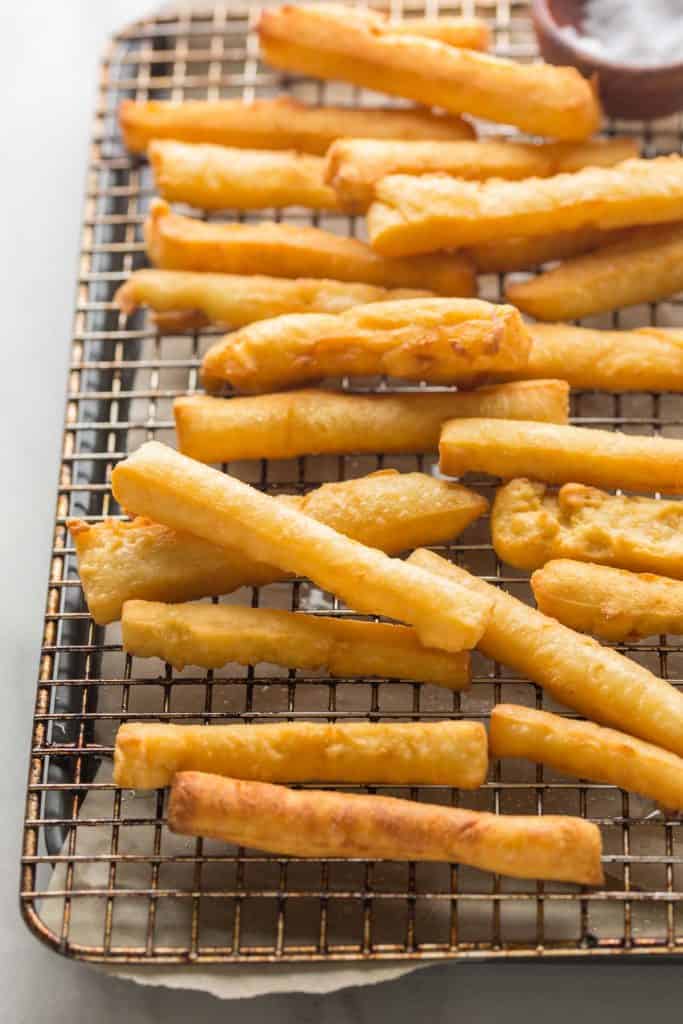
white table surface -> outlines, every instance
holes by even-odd
[[[225,1006],[208,995],[142,987],[113,979],[93,968],[67,961],[41,946],[20,921],[17,898],[20,833],[30,720],[51,536],[87,142],[94,99],[98,55],[109,32],[148,10],[150,0],[0,0],[0,97],[4,142],[0,159],[3,216],[0,313],[2,328],[0,426],[4,520],[0,541],[3,578],[0,612],[3,702],[0,786],[0,1020],[5,1024],[82,1022],[141,1024],[147,1022],[224,1021],[226,1012],[239,1022],[361,1022],[391,1017],[396,1024],[415,1020],[475,1022],[533,1020],[548,1016],[554,1024],[572,1021],[673,1022],[683,1016],[683,970],[674,965],[622,963],[438,966],[396,982],[321,998],[298,995],[270,997]]]

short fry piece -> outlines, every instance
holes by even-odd
[[[636,228],[614,242],[586,255],[576,257],[530,280],[508,285],[506,295],[509,301],[537,319],[550,321],[579,318],[639,303],[664,299],[683,290],[683,223]]]
[[[283,578],[282,571],[249,558],[240,550],[229,551],[206,541],[140,517],[128,522],[109,518],[95,525],[72,519],[68,524],[77,551],[79,574],[91,615],[99,625],[121,618],[122,603],[135,598],[152,601],[179,602],[231,592],[243,586],[261,586]],[[283,494],[275,499],[295,506],[304,513],[365,544],[395,555],[421,544],[439,544],[452,539],[489,508],[486,499],[464,487],[420,473],[399,473],[388,468],[358,479],[324,484],[303,497]]]
[[[639,664],[587,636],[574,631],[431,552],[421,549],[409,556],[408,562],[469,587],[478,593],[493,595],[495,600],[489,623],[477,647],[487,656],[507,665],[544,688],[558,701],[588,717],[658,745],[683,757],[683,693]]]
[[[480,722],[459,721],[426,723],[382,723],[357,722],[336,724],[288,723],[201,726],[152,723],[125,723],[118,730],[114,756],[114,782],[122,788],[153,789],[169,786],[177,772],[196,771],[264,782],[290,782],[363,783],[445,785],[475,790],[485,782],[488,766],[486,731]]]
[[[469,257],[462,254],[438,254],[427,259],[386,260],[360,240],[332,234],[317,228],[283,223],[210,223],[173,213],[164,200],[154,200],[145,227],[145,239],[150,260],[161,269],[207,271],[234,274],[264,274],[279,277],[318,277],[372,284],[390,288],[423,288],[447,295],[472,295],[477,292],[474,271]]]
[[[241,781],[195,772],[179,772],[173,780],[168,811],[169,828],[176,833],[209,837],[268,851],[297,856],[457,862],[501,874],[527,878],[543,878],[595,885],[603,882],[600,833],[596,825],[579,818],[556,816],[506,816],[385,797],[312,790],[298,791],[261,782]]]
[[[609,494],[591,487],[569,482],[554,493],[542,483],[526,479],[515,479],[498,489],[491,516],[493,545],[499,557],[510,565],[527,570],[538,568],[551,559],[566,558],[603,564],[643,572],[653,572],[683,580],[683,502]]]
[[[574,173],[514,181],[489,180],[482,182],[468,181],[444,175],[390,175],[377,184],[375,202],[368,211],[368,229],[371,245],[385,256],[400,257],[450,248],[490,243],[502,238],[545,236],[551,233],[589,228],[609,229],[674,221],[683,218],[683,158],[675,154],[651,159],[631,159],[613,167],[587,167]]]
[[[497,757],[523,757],[549,766],[562,773],[593,781],[608,783],[657,801],[668,809],[677,810],[683,806],[683,760],[670,752],[617,731],[583,721],[574,721],[554,714],[514,705],[497,705],[491,713],[490,738],[491,753]]]
[[[441,383],[473,384],[492,374],[513,372],[522,377],[530,346],[528,334],[519,314],[515,308],[476,300],[436,298],[395,301],[356,307],[340,315],[306,314],[284,316],[254,324],[221,339],[206,353],[202,365],[202,379],[207,390],[215,390],[229,381],[237,390],[255,393],[271,391],[330,376],[387,374],[397,377]]]
[[[518,476],[532,476],[550,483],[577,481],[591,485],[679,494],[683,492],[683,440],[646,436],[638,436],[572,426],[519,421],[507,422],[486,419],[454,420],[443,425],[439,447],[441,471],[455,477],[473,469],[509,479]]]
[[[467,392],[433,392],[354,395],[309,389],[278,394],[228,399],[197,395],[177,398],[173,406],[180,450],[196,459],[212,463],[255,458],[285,459],[307,454],[345,454],[355,452],[417,453],[437,450],[442,423],[456,416],[482,415],[567,422],[568,387],[564,381],[542,381],[500,385]]]
[[[375,186],[384,177],[397,174],[419,175],[442,172],[464,179],[483,180],[491,177],[512,180],[530,177],[545,177],[590,166],[610,166],[638,155],[637,140],[625,138],[591,140],[584,143],[554,143],[532,144],[490,140],[453,142],[353,139],[341,139],[332,144],[326,156],[324,178],[345,205],[366,210],[374,197]]]
[[[474,645],[484,629],[490,606],[488,599],[472,599],[458,587],[434,587],[430,574],[405,568],[405,563],[350,538],[232,477],[205,466],[157,442],[147,442],[112,471],[112,489],[117,500],[127,509],[148,516],[174,529],[187,531],[226,548],[241,548],[249,558],[275,565],[283,571],[307,575],[320,586],[336,594],[358,610],[403,620],[414,626],[422,644],[456,652]]]
[[[345,137],[428,139],[470,139],[475,136],[471,124],[456,116],[444,116],[419,107],[403,109],[393,108],[314,107],[287,96],[246,102],[241,100],[143,101],[123,100],[119,108],[119,120],[124,142],[131,152],[145,153],[150,142],[156,139],[174,139],[191,143],[206,143],[256,149],[290,149],[323,156],[334,139]]]
[[[625,570],[572,560],[559,559],[547,562],[545,566],[532,574],[531,583],[539,609],[570,627],[616,643],[628,638],[664,634],[683,634],[683,582],[651,574],[636,574]]]
[[[512,237],[473,246],[467,250],[479,273],[503,273],[515,271],[533,269],[543,264],[571,258],[610,244],[624,237],[634,229],[619,229],[605,230],[595,227],[585,227],[576,230],[529,237]]]
[[[436,40],[393,33],[389,23],[351,15],[347,6],[330,4],[288,6],[263,11],[259,25],[260,46],[265,60],[273,66],[326,79],[338,79],[368,88],[408,98],[455,113],[467,112],[489,120],[515,124],[526,132],[566,139],[585,139],[599,128],[600,107],[591,85],[575,69],[544,64],[523,64],[453,47]]]
[[[380,301],[429,296],[430,292],[405,289],[392,290],[370,285],[321,279],[301,278],[292,280],[254,275],[246,276],[151,269],[136,270],[114,295],[114,301],[121,311],[129,315],[144,304],[155,311],[154,318],[161,328],[169,322],[169,313],[175,329],[212,323],[228,325],[238,328],[252,322],[291,313],[340,313],[355,306]]]
[[[387,26],[393,35],[417,35],[435,39],[449,45],[467,49],[485,51],[489,48],[491,40],[491,32],[486,22],[476,17],[440,16],[431,18],[419,18],[411,17],[399,22],[391,21]],[[376,12],[363,11],[365,17],[379,20]]]

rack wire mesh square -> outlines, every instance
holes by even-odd
[[[116,728],[127,719],[195,722],[301,720],[413,720],[486,716],[502,700],[555,709],[541,689],[475,653],[473,687],[463,694],[392,680],[342,680],[266,666],[208,672],[174,672],[169,665],[124,656],[117,626],[99,627],[88,617],[66,520],[76,516],[91,522],[120,513],[110,493],[110,472],[117,461],[150,437],[174,444],[171,406],[174,396],[198,389],[198,365],[213,332],[161,335],[142,313],[126,320],[111,303],[114,289],[145,260],[141,226],[153,191],[148,166],[126,154],[116,127],[116,110],[120,99],[258,97],[284,90],[314,103],[387,103],[385,99],[352,87],[278,75],[259,61],[255,6],[236,2],[151,17],[119,33],[104,56],[89,164],[52,562],[32,738],[22,864],[22,909],[30,928],[47,943],[67,956],[108,963],[214,963],[311,960],[583,956],[642,953],[672,955],[683,951],[683,833],[680,819],[665,816],[648,802],[610,787],[563,778],[543,768],[494,763],[486,786],[472,794],[435,787],[371,790],[501,812],[577,813],[602,825],[608,884],[599,891],[492,877],[461,866],[305,859],[263,855],[203,840],[175,840],[164,828],[164,793],[130,795],[113,787],[110,762]],[[325,480],[352,478],[382,467],[432,472],[435,457],[386,457],[378,455],[230,464],[230,471],[268,491],[304,492]],[[683,437],[679,395],[582,393],[572,395],[574,421],[610,428]],[[476,14],[491,23],[497,53],[529,61],[537,56],[526,3],[513,0],[399,2],[383,6],[393,14]],[[530,602],[528,580],[499,563],[490,545],[487,521],[482,519],[441,552]],[[268,606],[346,615],[335,599],[303,580],[240,592],[235,599]],[[677,637],[619,647],[676,685],[683,681],[683,647]],[[676,117],[650,124],[610,124],[606,130],[640,135],[645,155],[682,150],[683,123]],[[683,324],[679,299],[617,312],[601,325]],[[286,219],[362,236],[360,220],[288,209]],[[485,298],[500,299],[505,279],[495,276],[480,279]],[[354,381],[354,389],[387,389],[386,380]],[[491,496],[492,480],[466,481]],[[280,218],[282,211],[265,211],[251,219]]]

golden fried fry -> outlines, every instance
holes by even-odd
[[[476,300],[439,298],[435,299],[413,299],[359,306],[340,315],[296,314],[260,322],[224,337],[208,350],[202,364],[202,381],[207,390],[218,390],[227,382],[242,391],[255,393],[271,391],[330,376],[387,374],[412,380],[471,385],[492,374],[511,372],[522,377],[530,346],[528,334],[519,314],[515,308]]]
[[[372,247],[387,257],[402,257],[439,250],[494,242],[506,238],[546,236],[550,233],[590,228],[609,229],[674,221],[683,218],[683,157],[673,155],[649,159],[631,159],[613,167],[587,167],[577,172],[519,181],[488,180],[480,183],[442,175],[392,175],[377,183],[375,200],[368,212],[368,231]]]
[[[476,293],[476,281],[471,260],[463,254],[438,254],[432,257],[403,260],[386,260],[360,240],[332,234],[317,228],[283,223],[211,223],[173,213],[164,200],[154,200],[145,227],[145,238],[150,261],[162,269],[206,271],[234,274],[264,274],[279,277],[318,277],[360,282],[391,288],[426,288],[442,294],[471,296]]]
[[[412,35],[392,34],[391,24],[370,25],[358,18],[349,16],[349,7],[331,4],[298,6],[290,5],[263,11],[259,25],[260,47],[265,60],[276,67],[326,79],[338,79],[376,90],[402,96],[456,113],[465,111],[488,120],[511,123],[531,133],[566,139],[585,139],[598,129],[601,111],[592,86],[573,68],[563,68],[541,63],[523,64],[449,46],[441,42]]]
[[[498,705],[492,711],[490,729],[491,753],[497,757],[523,757],[548,766],[562,773],[593,781],[608,783],[653,799],[670,809],[676,810],[683,807],[683,760],[670,752],[620,732],[583,721],[573,721],[554,714],[514,705]]]
[[[133,152],[144,153],[152,139],[172,139],[193,143],[206,143],[256,149],[290,149],[323,156],[333,141],[341,137],[397,138],[408,139],[472,139],[475,131],[468,122],[456,116],[444,116],[419,107],[403,109],[393,108],[311,107],[289,96],[245,102],[241,100],[143,101],[123,100],[119,108],[119,121],[125,144]]]
[[[301,722],[201,726],[135,722],[123,724],[117,733],[114,757],[114,781],[120,788],[153,789],[169,786],[177,772],[197,771],[265,782],[327,782],[444,785],[474,790],[485,782],[488,766],[487,739],[483,724],[470,721],[415,723],[355,722],[336,724],[316,724]],[[465,658],[465,654],[444,657]]]
[[[550,561],[532,575],[531,583],[539,609],[574,629],[616,642],[629,638],[663,634],[683,634],[683,582],[651,574],[636,574],[625,570],[572,560],[560,559]]]
[[[441,471],[454,477],[475,470],[509,479],[516,476],[532,476],[550,483],[577,481],[591,485],[679,494],[683,492],[683,440],[635,435],[564,425],[551,425],[528,421],[505,421],[479,418],[454,420],[443,425],[439,447]]]
[[[306,669],[325,668],[331,676],[386,676],[433,683],[458,690],[469,686],[469,656],[466,652],[450,653],[421,646],[414,631],[408,627],[382,623],[337,619],[270,609],[208,604],[166,604],[144,601],[127,601],[123,606],[122,633],[124,650],[135,656],[160,658],[180,670],[189,664],[211,669],[233,662],[244,665],[268,662],[289,668]]]
[[[651,302],[666,298],[683,290],[683,224],[676,223],[635,229],[616,241],[584,256],[579,256],[528,281],[508,284],[506,298],[525,312],[541,320],[575,319],[643,302]]]
[[[490,47],[491,33],[487,23],[477,17],[446,17],[440,16],[432,18],[411,18],[398,22],[392,21],[387,25],[380,27],[388,27],[393,35],[417,35],[435,39],[449,45],[472,50],[485,51]],[[366,10],[363,13],[367,19],[371,15],[374,20],[380,20],[376,12],[370,12]]]
[[[495,602],[488,626],[477,647],[487,656],[501,662],[546,689],[554,699],[586,716],[656,744],[683,757],[683,693],[636,662],[584,635],[576,632],[535,610],[516,598],[430,552],[420,548],[407,561],[444,578],[452,579],[475,592],[494,596]]]
[[[580,818],[557,816],[530,816],[501,815],[385,797],[312,790],[297,791],[261,782],[242,781],[196,772],[179,772],[173,780],[168,811],[169,828],[176,833],[209,837],[260,849],[297,856],[455,862],[502,874],[528,878],[546,878],[593,885],[602,883],[601,838],[597,826]]]
[[[127,522],[109,518],[95,525],[72,519],[68,524],[77,552],[79,574],[91,615],[99,625],[121,618],[122,603],[132,599],[175,602],[228,593],[243,586],[260,586],[285,577],[276,567],[253,561],[240,550],[228,551],[212,543],[143,518]],[[301,512],[361,542],[393,556],[421,544],[441,544],[453,539],[489,508],[486,500],[471,490],[421,473],[400,473],[388,468],[357,479],[324,484],[303,497],[280,494],[276,500],[296,506]]]
[[[503,273],[534,268],[543,264],[571,258],[613,243],[629,234],[633,229],[622,229],[603,230],[593,227],[585,227],[573,231],[528,237],[506,238],[474,246],[466,250],[474,262],[478,273]]]
[[[331,145],[325,161],[324,180],[335,190],[342,204],[365,210],[373,199],[376,184],[384,177],[397,174],[422,175],[440,171],[464,179],[483,180],[491,177],[514,180],[530,177],[546,177],[588,166],[610,166],[638,155],[638,144],[633,138],[594,139],[583,143],[555,143],[529,144],[487,139],[477,142],[466,142],[341,139]]]
[[[491,516],[493,545],[499,557],[510,565],[529,570],[537,568],[554,558],[568,558],[620,567],[634,571],[655,572],[683,580],[683,502],[616,495],[571,482],[553,493],[542,483],[526,479],[515,479],[498,489]]]
[[[563,380],[498,385],[469,392],[428,392],[361,395],[312,390],[305,390],[260,396],[228,399],[197,395],[175,399],[174,414],[180,450],[194,458],[210,463],[259,458],[282,459],[308,454],[346,454],[354,452],[417,453],[437,450],[442,423],[454,417],[480,414],[508,419],[529,418],[566,423],[568,410],[568,387]]]
[[[226,548],[241,548],[248,557],[277,566],[281,570],[305,575],[358,610],[402,620],[414,626],[422,644],[457,651],[473,646],[483,631],[491,603],[486,599],[475,599],[458,587],[435,587],[430,574],[406,568],[405,563],[350,538],[230,476],[195,461],[158,442],[147,442],[112,471],[112,490],[119,504],[135,513],[149,516],[173,529],[187,531]]]

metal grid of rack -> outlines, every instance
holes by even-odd
[[[175,396],[198,388],[198,365],[212,331],[162,335],[142,313],[126,319],[112,305],[113,290],[145,260],[141,229],[152,191],[148,167],[124,151],[115,120],[121,98],[265,97],[284,89],[311,102],[376,103],[380,98],[351,87],[278,75],[260,63],[254,30],[255,7],[228,2],[202,12],[191,10],[149,18],[118,34],[103,61],[88,176],[53,552],[32,739],[22,865],[22,907],[30,927],[48,944],[69,956],[109,963],[196,963],[393,958],[584,956],[624,953],[674,954],[683,950],[683,822],[612,787],[558,777],[547,769],[494,762],[488,783],[474,794],[433,787],[369,790],[499,812],[580,814],[603,826],[608,884],[601,891],[503,879],[458,866],[285,858],[170,836],[164,826],[164,794],[131,795],[114,788],[110,774],[115,729],[126,720],[213,722],[291,720],[412,720],[487,716],[495,702],[510,701],[553,710],[553,703],[539,688],[475,653],[473,688],[462,694],[395,680],[346,680],[261,666],[195,673],[123,655],[117,626],[97,627],[86,612],[67,524],[73,515],[91,522],[120,513],[108,485],[113,465],[150,437],[174,444],[171,404]],[[228,470],[269,491],[303,492],[326,480],[351,478],[384,467],[432,472],[436,458],[379,455],[231,464]],[[683,413],[679,395],[582,393],[572,396],[574,420],[628,431],[683,436]],[[498,53],[528,61],[536,56],[526,3],[511,0],[453,3],[390,3],[391,14],[473,13],[491,21]],[[528,580],[497,561],[484,518],[440,552],[530,602]],[[299,579],[241,592],[231,600],[330,614],[348,614],[332,596]],[[673,683],[683,682],[683,647],[677,637],[619,647]],[[609,130],[640,134],[646,154],[681,150],[683,137],[680,117],[649,125],[609,125]],[[614,314],[608,322],[619,326],[683,323],[680,304],[673,300]],[[357,219],[287,210],[286,219],[360,235],[364,225]],[[499,299],[505,281],[499,276],[481,279],[484,297]],[[491,497],[494,482],[474,478],[466,482]],[[387,389],[386,380],[363,381],[362,389]],[[267,211],[251,219],[282,217],[282,211]]]

